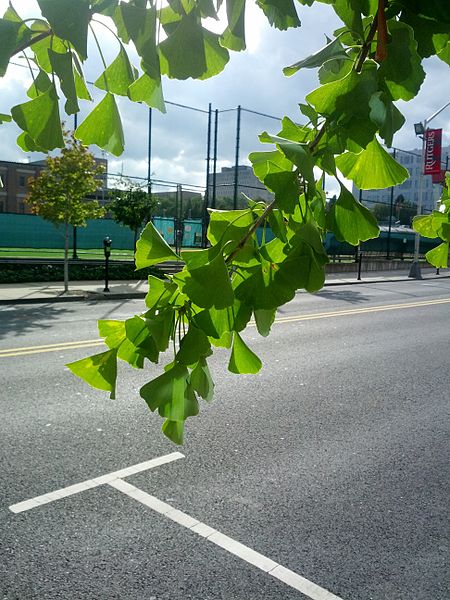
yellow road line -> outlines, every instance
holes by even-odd
[[[296,315],[276,318],[274,324],[286,323],[304,321],[334,317],[347,316],[413,308],[445,304],[450,304],[450,298],[439,299],[406,303],[402,303],[361,308],[338,310],[340,311],[331,311],[301,315]],[[34,346],[0,350],[0,358],[59,351],[99,346],[104,344],[103,340],[96,339],[86,340]],[[255,326],[255,322],[250,322],[249,326]]]

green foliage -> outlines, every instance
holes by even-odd
[[[156,200],[140,187],[127,180],[121,180],[122,187],[110,191],[110,200],[105,208],[111,212],[115,221],[128,227],[135,233],[134,248],[136,248],[137,238],[140,228],[149,221],[154,211],[156,204]]]
[[[450,240],[450,197],[449,193],[450,179],[450,173],[447,173],[445,183],[440,201],[438,210],[433,211],[431,215],[423,216],[416,216],[413,220],[413,226],[415,230],[425,237],[432,238],[440,238],[442,243],[425,254],[428,261],[437,268],[447,268],[448,264]]]
[[[164,433],[177,444],[183,441],[185,419],[199,412],[199,399],[212,400],[213,384],[207,361],[215,346],[229,350],[228,369],[234,373],[258,373],[262,363],[245,342],[245,330],[253,316],[259,334],[267,337],[278,307],[291,300],[298,289],[316,292],[324,284],[324,267],[328,260],[323,244],[327,231],[333,231],[337,239],[354,245],[379,235],[375,217],[340,183],[340,173],[363,189],[379,189],[401,183],[409,174],[381,147],[380,138],[388,147],[405,120],[395,102],[415,98],[424,79],[423,58],[435,55],[449,63],[449,13],[439,1],[375,0],[322,0],[332,7],[343,24],[319,51],[285,68],[285,74],[293,75],[302,69],[318,69],[319,86],[300,105],[299,124],[285,117],[277,134],[261,133],[260,140],[271,145],[268,151],[249,155],[256,175],[275,197],[269,205],[250,198],[239,210],[211,211],[207,236],[212,247],[196,252],[184,252],[180,258],[148,222],[137,245],[136,267],[149,267],[169,258],[186,262],[182,272],[162,280],[150,276],[144,312],[122,322],[103,322],[99,330],[110,350],[70,366],[74,372],[92,385],[114,393],[117,360],[123,360],[135,368],[143,368],[147,360],[156,363],[169,346],[173,354],[162,375],[142,386],[141,395],[151,410],[162,416]],[[145,1],[91,0],[39,0],[40,20],[24,22],[11,6],[0,21],[0,75],[4,74],[12,57],[23,49],[41,70],[28,91],[28,100],[11,109],[11,117],[23,131],[17,143],[25,150],[47,150],[63,144],[58,111],[58,94],[66,96],[65,112],[76,113],[80,103],[90,99],[80,65],[87,56],[87,38],[98,12],[121,44],[115,59],[92,78],[105,95],[77,129],[75,136],[86,144],[96,144],[117,155],[123,151],[124,141],[116,94],[164,110],[161,74],[178,79],[205,79],[219,73],[229,61],[229,52],[245,49],[245,0],[227,0],[222,33],[208,31],[205,18],[216,18],[221,0],[174,0],[159,9]],[[446,187],[438,212],[415,219],[416,230],[443,241],[426,256],[437,266],[447,265],[450,203]],[[255,0],[271,24],[282,30],[301,25],[294,0]],[[322,187],[323,176],[340,188],[339,198],[328,207]],[[133,44],[141,63],[135,67],[128,45]],[[275,239],[265,241],[265,226],[270,225]],[[136,224],[146,220],[136,206]],[[300,5],[311,6],[315,0],[298,0]],[[0,121],[8,121],[8,115],[0,115]]]
[[[97,165],[93,156],[72,134],[65,133],[66,145],[59,156],[54,157],[48,156],[46,160],[45,167],[36,178],[30,179],[29,186],[30,191],[26,201],[31,206],[32,212],[56,224],[64,224],[74,226],[85,226],[88,219],[98,218],[104,214],[104,210],[100,207],[98,202],[86,198],[99,188],[99,177],[103,172],[103,168]]]

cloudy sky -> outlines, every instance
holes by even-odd
[[[325,35],[331,36],[340,23],[328,5],[319,4],[309,7],[298,5],[298,11],[302,24],[301,28],[284,32],[271,29],[262,13],[251,0],[247,9],[247,50],[242,53],[232,53],[231,60],[221,75],[206,81],[176,81],[164,79],[164,94],[167,101],[195,107],[205,112],[192,111],[168,104],[166,115],[153,111],[151,176],[156,179],[183,183],[187,186],[204,186],[206,166],[207,112],[209,103],[217,110],[234,109],[238,106],[277,117],[287,115],[298,121],[302,120],[297,106],[310,91],[318,86],[317,73],[313,70],[304,70],[289,78],[283,77],[282,68],[312,53],[325,44]],[[427,77],[418,96],[410,103],[398,103],[407,120],[406,125],[395,137],[394,146],[404,149],[418,148],[412,124],[428,117],[449,100],[450,79],[448,66],[437,59],[428,59],[425,65]],[[148,140],[148,108],[144,105],[136,105],[122,98],[119,102],[125,135],[125,153],[119,158],[108,155],[109,172],[145,178],[147,174]],[[275,120],[250,113],[245,110],[242,114],[241,128],[240,163],[247,163],[248,153],[258,148],[258,133],[265,130],[276,132],[279,126]],[[25,101],[24,90],[31,84],[27,69],[12,66],[0,83],[0,112],[8,113],[12,105]],[[220,113],[218,144],[218,167],[234,165],[236,123],[236,110]],[[43,156],[35,154],[25,154],[14,144],[19,131],[14,123],[0,125],[0,157],[4,160],[18,161],[37,160]],[[84,67],[87,80],[94,81],[102,71],[95,47],[90,47],[90,58]],[[433,121],[433,126],[444,128],[444,145],[450,145],[450,106]],[[37,15],[34,0],[12,1],[22,17]],[[102,31],[102,42],[106,47],[107,60],[113,60],[118,50],[116,41],[108,39]],[[85,102],[78,122],[90,111],[90,104]],[[104,94],[91,86],[91,93],[97,100]],[[4,12],[8,4],[7,0],[0,0],[0,13]],[[94,154],[101,156],[101,150],[93,147]],[[330,180],[329,191],[336,189]],[[67,121],[69,125],[74,121],[71,116]]]

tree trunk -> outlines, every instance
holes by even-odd
[[[69,224],[67,221],[65,224],[65,238],[64,261],[64,293],[68,293],[69,289],[68,285],[69,283],[68,261],[69,251]]]
[[[138,238],[139,228],[136,228],[134,231],[134,241],[133,245],[134,251],[134,255],[136,252],[136,247]]]

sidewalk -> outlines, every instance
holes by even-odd
[[[69,283],[69,295],[63,295],[63,282],[42,282],[19,284],[0,284],[0,305],[11,304],[23,304],[57,302],[115,300],[144,298],[148,288],[147,280],[140,281],[114,281],[109,283],[109,292],[104,292],[104,281],[77,281]],[[327,273],[325,286],[348,285],[358,285],[370,283],[408,281],[414,281],[408,277],[409,267],[404,270],[384,271],[371,271],[361,273],[361,281],[357,281],[357,272],[343,273]],[[450,278],[450,269],[441,269],[438,276],[434,268],[422,268],[422,279],[427,280]]]

